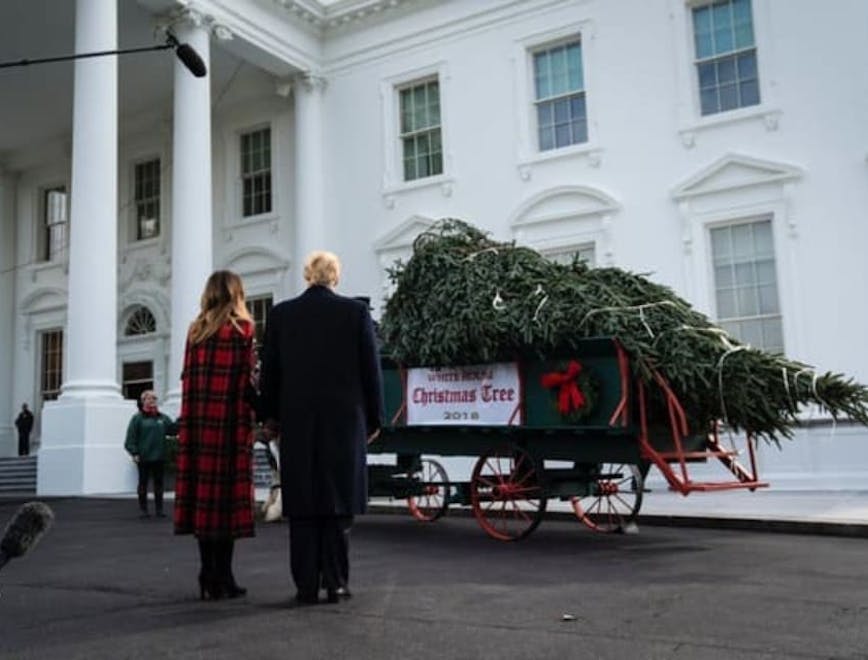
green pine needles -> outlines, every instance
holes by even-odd
[[[446,366],[549,357],[570,357],[583,337],[616,336],[629,354],[634,375],[650,382],[653,368],[659,371],[669,382],[685,409],[692,429],[706,429],[715,420],[723,420],[736,431],[743,430],[772,441],[791,436],[800,407],[814,404],[836,417],[847,416],[868,426],[868,388],[836,373],[818,374],[806,365],[743,345],[694,310],[670,289],[618,268],[590,268],[579,259],[566,266],[548,260],[530,248],[492,241],[487,234],[462,221],[446,218],[416,239],[410,261],[398,264],[388,273],[397,287],[387,303],[381,326],[388,354],[407,366]]]

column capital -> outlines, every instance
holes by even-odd
[[[327,80],[324,76],[310,72],[304,72],[293,77],[293,88],[301,90],[309,93],[316,92],[324,92],[328,84]]]
[[[157,28],[165,32],[177,28],[199,28],[207,30],[210,35],[221,41],[228,41],[233,39],[234,35],[231,29],[224,24],[217,21],[215,17],[200,10],[193,6],[186,6],[162,17],[158,22]]]

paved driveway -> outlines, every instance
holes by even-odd
[[[636,536],[597,536],[573,521],[547,521],[526,541],[506,545],[486,538],[472,519],[457,516],[426,526],[403,515],[371,515],[360,518],[353,533],[351,582],[356,595],[348,602],[300,609],[291,607],[285,524],[260,526],[257,538],[238,543],[237,577],[251,592],[244,600],[200,603],[196,598],[197,553],[192,538],[173,538],[169,521],[138,521],[133,500],[51,500],[58,518],[55,527],[27,557],[11,561],[0,573],[0,657],[19,658],[410,658],[867,658],[868,651],[868,539],[644,526]],[[10,519],[17,504],[0,502],[0,523]]]

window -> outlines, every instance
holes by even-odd
[[[154,389],[153,376],[153,363],[149,361],[142,361],[136,362],[123,363],[122,370],[122,389],[124,398],[138,400],[143,391]]]
[[[559,248],[550,250],[546,250],[543,254],[550,260],[563,265],[571,265],[576,257],[585,262],[588,267],[593,268],[596,266],[595,246],[593,242],[568,248]]]
[[[759,104],[760,96],[756,51],[750,0],[720,0],[692,9],[696,65],[698,80],[701,114],[707,115]]]
[[[533,63],[538,141],[539,151],[545,151],[580,143],[587,142],[587,117],[582,64],[582,53],[580,40],[536,51],[533,55]]]
[[[269,127],[241,135],[242,212],[244,217],[253,216],[271,212],[272,208],[271,149],[271,132]]]
[[[124,336],[133,336],[149,334],[156,331],[156,320],[150,310],[143,306],[137,306],[128,317],[124,330]]]
[[[718,324],[741,341],[756,348],[772,352],[783,352],[782,324],[776,278],[776,269],[771,220],[764,220],[711,229],[711,246],[713,262],[715,295]]]
[[[58,329],[41,332],[41,401],[56,400],[61,390],[63,361],[63,331]]]
[[[273,303],[272,296],[264,296],[246,299],[248,309],[254,322],[255,332],[254,336],[256,346],[261,347],[263,339],[267,317],[272,307]]]
[[[441,129],[440,94],[438,79],[434,79],[416,84],[399,90],[400,112],[400,139],[402,144],[404,181],[410,181],[443,173],[443,155]]]
[[[67,248],[68,242],[68,217],[67,213],[68,205],[67,201],[68,196],[64,185],[43,190],[42,199],[42,258],[46,261],[52,261],[61,257]]]
[[[157,237],[160,232],[160,159],[155,159],[136,164],[134,168],[134,200],[136,231],[136,240],[143,240]]]

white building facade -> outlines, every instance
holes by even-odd
[[[387,267],[409,254],[414,237],[440,217],[458,217],[559,259],[579,252],[593,262],[650,274],[746,342],[868,382],[868,314],[854,295],[867,283],[868,207],[868,2],[841,0],[821,6],[808,0],[88,0],[64,3],[7,2],[0,12],[2,61],[150,45],[168,29],[196,49],[210,70],[201,80],[168,54],[152,53],[0,70],[0,456],[16,453],[13,419],[25,400],[36,412],[41,494],[88,494],[132,490],[134,474],[121,447],[136,393],[152,386],[177,408],[182,345],[206,277],[215,268],[230,268],[243,277],[256,319],[263,321],[272,303],[300,292],[302,257],[313,248],[333,249],[344,261],[343,293],[370,296],[377,310],[388,293]],[[760,449],[761,475],[778,488],[861,488],[868,479],[868,430],[809,411],[794,442]]]

